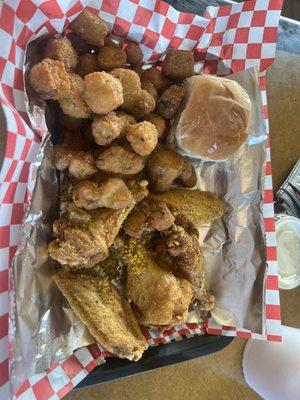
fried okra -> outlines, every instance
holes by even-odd
[[[45,48],[44,53],[44,58],[49,58],[63,62],[65,64],[66,70],[73,70],[76,66],[78,62],[78,56],[76,51],[73,47],[69,39],[60,35],[55,35],[54,37],[49,39]]]
[[[164,117],[166,119],[170,119],[174,117],[180,105],[185,93],[183,86],[179,85],[172,85],[164,91],[158,100],[156,109],[157,113]]]
[[[156,105],[156,104],[155,100],[151,94],[150,94],[145,90],[141,90],[136,99],[136,101],[133,105],[130,111],[135,117],[140,118],[148,114],[154,110]]]
[[[99,66],[101,70],[108,71],[114,68],[121,68],[126,66],[126,55],[125,51],[119,48],[109,46],[105,46],[101,48],[100,47],[98,54],[97,60],[98,62],[98,66]]]
[[[78,64],[76,70],[77,74],[79,74],[82,78],[87,75],[91,73],[96,72],[98,68],[97,59],[97,54],[86,53],[80,56],[79,55]]]
[[[107,145],[111,143],[115,138],[119,137],[123,127],[124,123],[122,119],[118,117],[116,113],[113,111],[107,114],[95,117],[92,123],[92,134],[95,140],[98,145]]]
[[[142,156],[149,155],[155,148],[157,144],[158,140],[158,134],[155,126],[151,123],[147,121],[142,121],[144,122],[137,123],[129,126],[126,133],[126,137],[134,151]]]
[[[90,44],[100,47],[104,46],[104,40],[108,33],[108,29],[106,24],[100,17],[86,9],[84,9],[71,24],[71,28],[87,42]]]
[[[114,77],[120,80],[123,88],[123,98],[124,100],[121,106],[121,108],[128,112],[131,112],[141,91],[141,84],[139,76],[136,72],[129,69],[121,68],[115,68],[110,73]]]
[[[146,90],[150,95],[152,95],[155,100],[157,100],[158,96],[157,90],[156,89],[154,85],[151,81],[146,79],[142,79],[141,81],[141,85],[142,89]]]
[[[29,77],[31,87],[39,94],[41,98],[46,99],[58,100],[64,97],[70,93],[72,88],[71,80],[69,75],[66,70],[63,62],[47,58],[30,68]]]
[[[84,91],[83,96],[86,102],[93,112],[97,114],[105,114],[115,109],[123,104],[123,90],[121,82],[115,77],[105,72],[95,72],[84,77]]]
[[[139,173],[144,167],[144,161],[142,157],[130,149],[124,147],[116,144],[113,144],[112,146],[105,150],[101,153],[96,161],[97,168],[103,171],[110,173],[125,175],[133,175]]]
[[[194,69],[194,59],[193,52],[189,51],[179,50],[172,50],[167,53],[165,58],[162,63],[162,75],[168,79],[174,82],[181,82],[185,79],[194,75],[195,74]]]
[[[132,42],[131,42],[125,47],[125,51],[127,56],[127,61],[130,65],[135,66],[141,63],[143,59],[143,54],[140,48],[136,43]]]
[[[167,80],[163,77],[158,69],[154,66],[150,68],[143,70],[141,74],[141,79],[144,80],[148,80],[153,83],[153,84],[158,92],[160,92],[166,88],[168,84]]]
[[[159,115],[154,113],[150,113],[143,118],[143,120],[148,121],[154,125],[155,126],[158,133],[158,138],[162,138],[164,135],[164,134],[166,127],[166,123],[164,119],[164,118]]]

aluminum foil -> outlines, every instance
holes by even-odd
[[[253,107],[250,139],[231,160],[216,163],[193,160],[198,176],[198,187],[214,192],[224,201],[225,213],[221,219],[199,229],[206,263],[208,285],[216,299],[216,306],[212,313],[217,322],[225,325],[241,327],[263,332],[263,280],[265,269],[265,248],[262,211],[263,174],[265,154],[266,136],[263,120],[260,95],[256,70],[252,69],[228,77],[238,81],[248,91]],[[69,356],[77,348],[95,342],[84,325],[77,318],[51,279],[51,272],[55,265],[48,255],[47,246],[51,238],[51,225],[57,213],[57,197],[59,185],[52,158],[53,152],[52,138],[57,134],[55,127],[55,119],[48,113],[47,124],[50,132],[44,134],[37,160],[31,165],[31,174],[37,177],[30,204],[23,224],[21,245],[13,262],[14,308],[15,312],[14,347],[14,356],[12,366],[12,380],[16,388],[26,377],[45,370],[54,362]],[[29,44],[24,70],[27,95],[27,109],[34,127],[45,129],[46,104],[31,92],[27,80],[28,69],[41,58],[44,35],[42,31],[33,43]],[[194,322],[199,320],[196,313],[191,313],[189,320]]]

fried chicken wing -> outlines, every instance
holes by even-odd
[[[120,118],[119,119],[118,115],[113,111],[107,114],[95,117],[92,123],[92,134],[95,140],[98,145],[107,145],[111,143],[115,139],[120,136],[122,130],[124,125],[124,121]]]
[[[109,46],[105,46],[101,48],[100,47],[98,54],[97,60],[98,62],[98,66],[99,66],[101,70],[108,71],[114,68],[122,68],[126,66],[127,56],[126,57],[126,52],[120,48],[116,47]]]
[[[194,57],[192,51],[179,50],[171,49],[166,55],[162,63],[162,67],[161,71],[163,76],[172,81],[177,82],[181,82],[185,79],[194,75]]]
[[[141,325],[153,327],[169,327],[173,325],[182,323],[186,321],[189,306],[194,296],[192,285],[184,279],[177,278],[172,274],[159,267],[151,258],[146,249],[141,242],[135,239],[126,239],[118,237],[116,241],[115,245],[122,261],[126,267],[126,279],[124,289],[125,296],[132,301],[137,318]]]
[[[134,67],[142,62],[143,58],[143,54],[140,48],[137,43],[131,42],[125,47],[125,51],[127,56],[127,62]]]
[[[87,152],[79,151],[75,151],[71,149],[68,145],[64,144],[60,145],[56,145],[54,148],[54,162],[55,166],[58,170],[62,171],[68,168],[69,173],[75,178],[79,180],[86,179],[96,174],[98,170],[96,166],[93,158],[91,154]]]
[[[77,184],[73,190],[73,200],[75,205],[80,208],[84,208],[88,210],[97,209],[95,208],[104,207],[114,209],[122,209],[134,205],[135,201],[133,196],[123,180],[119,178],[111,178],[102,183],[98,183],[90,181],[84,181]]]
[[[105,150],[101,153],[96,161],[96,164],[99,170],[116,174],[127,175],[132,175],[136,174],[141,171],[144,167],[144,162],[142,157],[133,151],[117,144],[113,144],[112,146]]]
[[[61,238],[56,239],[50,243],[48,248],[50,256],[64,266],[70,269],[90,268],[107,257],[108,255],[108,249],[105,240],[93,237],[90,231],[77,228],[68,228],[63,231]]]
[[[67,71],[73,70],[76,66],[78,62],[78,56],[76,51],[72,45],[69,39],[60,35],[56,35],[49,39],[45,48],[44,53],[44,58],[49,58],[63,62],[65,65]]]
[[[88,43],[95,46],[102,47],[104,44],[104,40],[108,32],[107,24],[98,16],[94,14],[86,9],[84,9],[76,18],[71,24],[71,28],[82,38]]]
[[[180,105],[185,93],[184,87],[180,85],[172,85],[164,91],[158,100],[156,109],[157,113],[164,117],[166,119],[172,119],[175,115]]]
[[[56,100],[60,99],[71,93],[72,86],[70,77],[66,70],[63,62],[55,60],[49,58],[45,58],[40,62],[36,64],[30,69],[29,76],[30,84],[33,89],[39,94],[41,98],[45,99],[49,99]]]
[[[137,123],[129,126],[126,133],[126,137],[134,151],[142,156],[149,155],[155,148],[157,144],[158,140],[158,133],[155,126],[151,123],[147,121],[142,121],[144,122]]]
[[[194,190],[190,190],[181,188],[170,188],[167,192],[161,193],[150,193],[150,198],[155,200],[164,202],[175,216],[182,215],[198,227],[221,217],[223,213],[223,207],[221,201],[213,193],[202,191],[198,189]]]
[[[91,73],[96,72],[98,68],[97,59],[97,54],[86,53],[81,55],[80,55],[78,59],[78,64],[76,68],[76,71],[82,78],[87,75]]]
[[[167,230],[173,224],[175,219],[174,217],[168,208],[164,203],[148,200],[146,199],[138,204],[136,208],[130,214],[125,222],[124,226],[124,230],[126,234],[134,238],[141,238],[144,233],[150,232],[154,230],[161,231]]]
[[[148,345],[146,340],[141,331],[129,303],[106,278],[97,276],[91,273],[86,273],[83,275],[79,273],[73,273],[59,269],[53,276],[54,280],[61,291],[78,317],[87,327],[89,331],[102,346],[107,350],[121,358],[126,358],[130,360],[136,361],[141,358],[143,351],[147,349]]]
[[[144,119],[143,120],[151,122],[156,128],[156,129],[158,133],[158,138],[162,138],[165,134],[166,126],[166,122],[163,117],[160,116],[160,115],[153,113],[151,113],[142,118]]]
[[[86,102],[93,112],[97,114],[105,114],[115,109],[120,106],[123,102],[123,90],[121,82],[113,76],[105,72],[96,72],[89,74],[84,77],[84,91],[83,96]]]

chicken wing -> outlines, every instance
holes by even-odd
[[[182,323],[186,321],[189,306],[194,296],[194,292],[192,286],[187,280],[178,278],[169,272],[159,267],[151,257],[141,241],[135,239],[118,237],[115,242],[116,247],[122,261],[126,267],[126,277],[124,289],[125,296],[132,301],[139,323],[145,326],[158,327],[169,327],[173,325]]]
[[[143,353],[148,347],[147,342],[141,331],[133,313],[130,305],[110,282],[107,278],[96,276],[90,272],[83,275],[79,273],[73,273],[60,269],[54,275],[54,280],[64,296],[68,301],[75,313],[87,327],[89,331],[104,348],[121,358],[126,358],[130,360],[136,361],[140,359]]]
[[[223,207],[221,202],[213,193],[202,191],[198,189],[194,190],[189,190],[181,188],[170,188],[167,192],[161,193],[151,193],[149,198],[164,202],[175,216],[182,215],[186,218],[194,223],[194,225],[198,227],[214,220],[222,216],[223,212]]]

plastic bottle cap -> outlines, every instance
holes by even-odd
[[[283,215],[285,216],[277,216],[276,227],[277,252],[278,256],[278,262],[279,284],[280,289],[292,289],[300,285],[300,221],[297,217]]]

